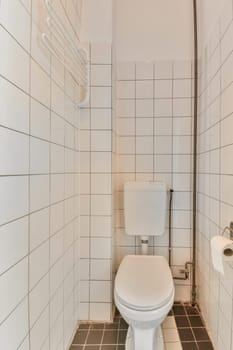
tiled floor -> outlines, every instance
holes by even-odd
[[[207,332],[199,311],[197,307],[193,307],[189,304],[185,304],[175,303],[173,307],[172,314],[174,315],[176,324],[181,342],[183,350],[213,350],[213,347]]]
[[[213,348],[202,320],[200,315],[198,309],[187,304],[175,303],[172,310],[164,322],[162,327],[165,341],[165,350],[213,350]],[[75,336],[70,350],[125,350],[125,345],[124,347],[128,325],[117,312],[113,323],[81,324]]]

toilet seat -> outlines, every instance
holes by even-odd
[[[121,304],[131,309],[141,311],[150,311],[158,309],[167,304],[174,296],[174,285],[170,269],[166,259],[162,256],[150,256],[128,255],[122,260],[116,276],[115,285],[115,296]]]

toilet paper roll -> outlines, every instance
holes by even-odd
[[[215,270],[223,274],[224,274],[224,263],[225,261],[229,261],[233,262],[233,241],[225,237],[221,236],[216,236],[211,239],[211,252],[213,265]]]

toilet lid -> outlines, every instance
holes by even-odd
[[[115,293],[121,303],[129,307],[140,310],[152,310],[163,306],[173,297],[174,291],[174,287],[173,280],[169,266],[166,260],[163,256],[145,256],[127,255],[122,261],[116,275],[115,284]]]

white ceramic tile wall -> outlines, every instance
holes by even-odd
[[[233,37],[232,2],[228,1],[227,6],[217,22],[212,34],[201,56],[200,67],[200,79],[199,90],[200,94],[199,107],[199,147],[198,166],[199,170],[198,177],[198,276],[199,280],[198,287],[198,300],[214,343],[216,349],[221,350],[233,349],[233,330],[232,323],[233,307],[232,303],[233,295],[233,267],[226,263],[224,277],[214,271],[211,260],[210,240],[214,235],[219,234],[233,219],[233,181],[233,170],[232,165],[233,145],[233,91]]]
[[[0,169],[0,288],[1,292],[0,315],[0,348],[6,350],[67,349],[78,324],[79,314],[79,133],[79,111],[73,106],[75,82],[48,53],[42,44],[40,39],[45,17],[43,2],[39,0],[0,0],[0,9]],[[66,29],[73,35],[78,35],[80,22],[81,0],[63,1],[58,0],[53,2],[66,24]]]
[[[82,320],[102,320],[106,321],[111,320],[112,316],[112,112],[111,108],[112,100],[112,75],[111,52],[111,45],[103,44],[92,44],[90,49],[91,53],[91,100],[90,107],[81,110],[81,181],[80,183],[81,197],[81,293],[80,316]]]
[[[116,268],[125,254],[139,253],[140,246],[138,238],[125,236],[124,227],[123,202],[123,184],[127,181],[165,181],[174,191],[174,197],[172,215],[173,248],[172,255],[172,266],[175,275],[179,274],[179,269],[183,267],[186,261],[190,261],[191,209],[191,193],[192,134],[192,62],[161,62],[149,63],[141,62],[137,63],[129,62],[118,63],[116,69],[116,164],[115,182],[116,186],[115,198],[116,228],[115,234],[116,246]],[[168,257],[168,227],[165,235],[160,237],[150,239],[150,253],[155,254],[161,254]],[[176,300],[190,300],[190,281],[176,283]]]

